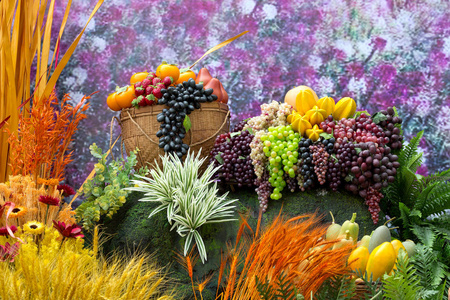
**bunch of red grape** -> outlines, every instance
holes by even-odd
[[[318,181],[321,185],[325,184],[326,180],[326,174],[328,166],[328,162],[329,154],[325,149],[325,147],[322,142],[309,146],[309,148],[312,154],[313,161],[314,167],[314,171],[317,177]]]
[[[215,144],[210,154],[210,161],[216,167],[220,165],[222,166],[217,175],[219,179],[221,179],[227,182],[237,182],[238,187],[247,186],[251,187],[254,183],[255,175],[251,159],[250,158],[250,144],[254,136],[246,130],[234,133],[221,134],[217,137]]]

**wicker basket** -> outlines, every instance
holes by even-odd
[[[133,108],[122,110],[120,117],[122,132],[122,138],[127,154],[139,147],[139,151],[137,155],[138,161],[136,168],[139,168],[149,163],[153,164],[155,160],[160,163],[160,155],[164,155],[163,149],[159,148],[159,140],[156,134],[160,127],[160,123],[156,121],[157,115],[168,106],[157,105],[155,106],[148,106],[137,109]],[[198,152],[201,148],[201,157],[208,156],[214,145],[216,137],[220,134],[228,132],[230,123],[230,114],[227,105],[219,102],[213,102],[209,103],[202,103],[201,108],[194,111],[189,115],[192,126],[182,141],[190,146],[190,151]],[[208,166],[204,163],[202,171]]]
[[[367,286],[366,285],[363,280],[359,279],[356,279],[355,282],[356,288],[356,292],[355,296],[350,299],[355,300],[362,300],[366,299],[366,295],[369,291]],[[381,283],[378,283],[378,287],[381,287]]]

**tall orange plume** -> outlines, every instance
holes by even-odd
[[[226,285],[222,294],[222,299],[245,300],[256,299],[260,298],[257,288],[256,277],[261,281],[268,281],[274,291],[278,288],[277,279],[283,276],[296,287],[299,292],[305,295],[315,294],[325,280],[337,275],[349,274],[349,270],[346,266],[346,261],[350,252],[350,247],[332,250],[333,243],[325,241],[323,237],[326,232],[327,227],[321,223],[321,219],[315,214],[303,215],[287,220],[280,214],[258,235],[259,228],[255,231],[255,235],[249,240],[246,255],[242,256],[245,251],[233,251],[231,258],[231,263]],[[239,275],[236,271],[238,263],[244,263]],[[241,226],[246,226],[244,221]],[[258,227],[261,225],[259,220]]]

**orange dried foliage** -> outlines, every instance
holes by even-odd
[[[72,136],[76,132],[79,122],[87,117],[84,113],[90,105],[87,102],[91,95],[83,97],[79,103],[74,107],[68,102],[72,99],[68,94],[64,95],[62,102],[58,100],[54,91],[53,91],[48,99],[34,103],[28,114],[19,114],[19,129],[17,133],[8,131],[9,135],[8,141],[11,147],[10,166],[13,175],[31,175],[37,183],[37,178],[64,180],[64,167],[72,161],[72,152],[68,151],[70,145],[73,140]]]
[[[323,283],[328,279],[337,275],[349,274],[350,270],[346,266],[346,261],[350,253],[351,247],[332,250],[333,243],[325,241],[323,237],[326,232],[327,226],[322,224],[320,218],[315,214],[303,215],[287,220],[279,214],[258,237],[258,231],[244,242],[245,246],[235,246],[229,259],[231,263],[223,293],[218,297],[223,300],[231,299],[235,300],[260,299],[256,286],[255,278],[269,282],[274,290],[278,289],[277,280],[280,275],[284,275],[288,281],[293,283],[298,290],[304,295],[315,294]],[[237,272],[239,263],[243,264],[242,271]],[[246,227],[248,222],[242,222],[241,227]],[[221,269],[220,279],[224,268]],[[248,251],[243,251],[246,247]]]

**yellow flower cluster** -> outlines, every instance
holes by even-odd
[[[49,195],[61,199],[60,192],[54,186],[58,184],[58,179],[46,179],[38,178],[37,184],[31,176],[26,176],[18,175],[9,177],[9,182],[5,183],[0,183],[0,205],[10,202],[15,204],[13,211],[9,216],[9,219],[15,219],[13,225],[22,226],[29,221],[36,221],[44,222],[47,208],[47,205],[42,205],[39,201],[39,196]],[[60,212],[60,208],[55,206],[49,207],[47,222],[46,226],[51,226],[53,220],[63,221],[67,224],[71,224],[75,223],[74,212],[69,205],[64,204]],[[0,220],[0,227],[5,225],[5,217]]]

